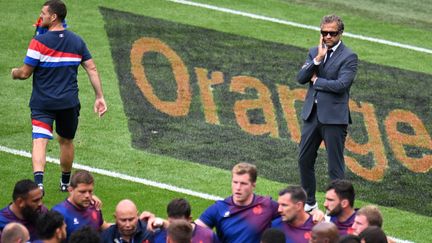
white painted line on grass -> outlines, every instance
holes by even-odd
[[[318,31],[320,31],[319,27],[307,25],[290,21],[254,14],[240,11],[216,6],[207,4],[200,3],[184,0],[166,0],[168,1],[177,3],[187,5],[209,9],[222,12],[238,15],[255,19],[267,21],[282,24],[300,28]],[[376,43],[392,46],[398,47],[424,53],[432,54],[432,50],[430,49],[415,46],[386,40],[377,38],[360,35],[347,32],[344,32],[344,36],[350,37],[356,39],[364,40]]]
[[[397,243],[415,243],[412,241],[404,240],[396,238],[389,236],[388,235],[389,238]]]
[[[222,200],[223,198],[216,196],[204,193],[198,192],[183,188],[178,187],[163,183],[153,181],[146,179],[135,177],[120,173],[92,167],[84,165],[79,164],[75,162],[73,164],[73,168],[78,169],[83,169],[98,174],[121,179],[154,187],[188,195],[209,200]],[[13,149],[0,145],[0,151],[19,156],[30,158],[32,157],[31,153],[26,151]],[[60,162],[58,159],[47,157],[46,160],[51,163],[60,164]],[[398,243],[414,243],[411,241],[403,240],[396,238],[390,237]]]
[[[74,162],[73,164],[73,168],[78,169],[83,169],[91,172],[111,177],[118,178],[128,181],[134,182],[158,188],[193,196],[209,200],[222,200],[223,198],[216,196],[204,193],[193,191],[188,189],[182,188],[167,184],[149,180],[147,179],[135,177],[120,173],[116,172],[109,171],[104,169],[96,168],[84,165]],[[31,158],[32,157],[31,153],[25,151],[8,148],[0,145],[0,151],[24,157]],[[46,160],[51,163],[60,164],[60,162],[58,159],[47,157]]]

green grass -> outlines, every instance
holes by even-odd
[[[398,24],[413,28],[430,29],[432,22],[429,14],[432,10],[432,7],[427,0],[417,0],[408,2],[403,0],[394,0],[379,2],[372,0],[359,1],[351,0],[336,0],[322,1],[324,0],[312,1],[297,0],[293,2],[308,6],[314,5],[314,7],[321,8],[331,8],[338,12],[343,12],[347,14],[352,14],[359,15],[373,19],[386,22],[392,24]]]
[[[349,10],[345,8],[335,12],[334,5],[328,4],[295,4],[279,0],[257,1],[251,0],[245,1],[211,0],[209,1],[197,1],[207,3],[217,6],[280,19],[296,22],[313,26],[318,26],[323,15],[334,13],[340,15],[344,20],[346,32],[408,44],[431,49],[432,44],[429,40],[432,36],[429,26],[402,24],[399,19],[395,22],[390,20],[384,21],[378,16],[387,16],[387,8],[377,8],[371,3],[368,14],[357,12],[357,8]],[[225,17],[222,24],[207,20],[203,23],[211,22],[211,27],[222,31],[238,33],[242,35],[284,43],[306,48],[310,47],[318,42],[319,34],[314,31],[301,29],[278,24],[252,20],[246,17],[240,18],[230,15]],[[410,70],[431,73],[432,69],[426,65],[430,58],[430,54],[423,54],[413,51],[401,49],[349,38],[345,38],[346,43],[358,53],[360,59],[379,64],[389,64],[390,60],[392,66]],[[201,10],[200,13],[220,15],[211,10]],[[381,12],[372,18],[370,12],[376,11]],[[186,18],[178,22],[188,23]],[[230,26],[223,25],[229,21]],[[261,34],[269,32],[268,36]],[[129,9],[127,11],[137,12]],[[409,4],[403,7],[408,8]],[[387,5],[392,5],[390,1]],[[234,18],[236,23],[232,23]]]
[[[216,195],[223,197],[230,193],[229,171],[199,164],[189,161],[143,151],[132,147],[131,141],[132,135],[129,129],[110,48],[110,44],[104,27],[105,23],[98,6],[102,6],[133,13],[211,29],[228,33],[305,48],[315,45],[318,37],[318,32],[290,27],[178,4],[160,0],[144,1],[135,0],[127,1],[94,1],[68,2],[70,29],[81,35],[85,40],[94,58],[103,81],[105,94],[110,110],[102,120],[92,113],[93,91],[82,69],[79,80],[82,109],[79,129],[76,140],[76,161],[91,166],[107,169]],[[39,12],[42,2],[31,1],[15,2],[11,4],[1,1],[0,10],[5,21],[0,22],[0,28],[4,34],[0,35],[0,43],[4,50],[0,54],[0,78],[2,85],[0,92],[0,145],[30,151],[31,147],[31,129],[29,116],[28,101],[31,91],[31,81],[15,81],[10,79],[10,68],[21,65],[26,52],[27,45],[33,33],[33,24]],[[431,48],[431,32],[428,18],[419,16],[425,24],[413,25],[413,21],[392,17],[398,11],[386,14],[388,9],[371,7],[360,11],[346,7],[339,10],[345,20],[348,32]],[[115,204],[122,198],[130,198],[136,201],[140,209],[148,209],[164,215],[165,205],[170,199],[181,195],[115,179],[114,189],[105,187],[112,179],[96,175],[97,185],[96,193],[105,201],[104,214],[110,221]],[[266,1],[204,1],[211,4],[317,26],[321,16],[331,11],[335,5],[316,5],[270,0]],[[345,42],[359,54],[361,60],[371,63],[385,65],[432,75],[432,68],[429,64],[432,55],[346,38]],[[385,217],[385,229],[389,235],[417,242],[426,242],[425,236],[432,234],[430,217],[393,208],[381,207]],[[0,153],[1,168],[0,172],[1,178],[0,204],[5,205],[10,201],[10,193],[15,181],[24,177],[31,178],[31,169],[30,160]],[[54,193],[57,189],[58,166],[49,164],[47,174],[47,192],[46,205],[51,206],[64,199],[64,194]],[[260,177],[257,190],[261,194],[276,196],[277,192],[284,184],[267,180]],[[192,202],[195,217],[212,202],[188,197]],[[58,145],[53,141],[49,147],[49,156],[58,157]],[[425,100],[426,111],[430,114],[431,98]],[[416,89],[407,90],[410,96],[415,97]],[[408,9],[410,4],[418,4],[418,0],[405,3]],[[323,201],[322,192],[319,196],[319,202]],[[424,175],[430,180],[430,172]],[[426,11],[429,5],[424,4],[424,10]],[[359,200],[357,206],[365,204]],[[378,15],[372,12],[381,10]],[[431,208],[430,204],[424,206]]]
[[[95,180],[95,188],[94,193],[104,202],[102,207],[104,218],[107,222],[114,222],[113,213],[117,204],[120,200],[128,198],[135,202],[140,211],[150,211],[161,217],[165,217],[166,213],[166,206],[171,199],[180,197],[185,198],[192,204],[192,216],[195,220],[213,202],[192,196],[151,187],[140,184],[93,173]],[[430,217],[421,216],[387,207],[379,207],[384,216],[384,229],[389,235],[403,239],[415,240],[415,242],[425,242],[423,236],[427,233],[428,221]],[[2,175],[0,205],[7,205],[11,200],[13,187],[16,181],[27,178],[32,179],[31,174],[31,159],[0,152],[0,175]],[[58,191],[59,171],[58,165],[54,164],[48,163],[46,169],[47,176],[45,180],[45,185],[46,195],[43,200],[45,205],[49,208],[64,200],[68,194]],[[269,182],[265,179],[259,178],[257,186],[257,192],[263,195],[269,195],[276,199],[277,192],[274,188],[282,188],[283,184],[277,183],[273,183],[268,187]],[[229,176],[227,172],[225,178],[221,178],[221,182],[220,187],[226,188],[227,192],[223,196],[228,194],[229,182]],[[359,207],[368,204],[367,202],[356,200],[356,206]],[[321,198],[324,196],[320,193],[317,197]]]
[[[258,40],[153,18],[140,16],[103,8],[101,11],[106,19],[106,28],[112,48],[112,53],[120,83],[120,88],[130,131],[132,132],[132,143],[134,147],[147,151],[193,161],[229,170],[235,161],[250,161],[257,165],[263,177],[281,182],[298,183],[297,154],[297,144],[291,141],[279,104],[275,84],[286,85],[291,88],[303,88],[294,82],[299,66],[304,60],[304,50],[292,46]],[[223,72],[225,82],[214,87],[213,91],[220,121],[219,126],[205,122],[197,79],[191,71],[189,81],[193,97],[189,112],[185,117],[170,117],[156,109],[143,96],[137,87],[130,71],[131,67],[129,56],[132,43],[142,36],[149,36],[160,39],[178,53],[189,70],[199,67]],[[432,119],[427,112],[427,107],[422,106],[422,102],[429,97],[428,88],[419,91],[414,95],[406,94],[405,90],[423,85],[420,80],[427,80],[429,76],[402,70],[368,63],[361,61],[352,96],[355,101],[369,102],[374,105],[378,121],[385,120],[389,112],[397,108],[412,111],[425,121]],[[247,75],[259,79],[272,93],[272,98],[264,103],[274,104],[275,121],[278,125],[279,137],[274,138],[267,135],[255,136],[239,129],[233,110],[235,102],[240,99],[254,99],[259,96],[252,89],[242,95],[230,91],[230,79],[237,75]],[[428,207],[413,207],[405,203],[412,195],[404,194],[404,187],[423,188],[427,186],[427,175],[416,175],[408,171],[392,156],[388,154],[389,168],[380,184],[365,181],[349,172],[347,177],[354,182],[360,198],[383,205],[388,205],[428,215]],[[161,55],[146,54],[142,62],[155,94],[165,100],[175,100],[175,83],[169,61]],[[350,134],[354,138],[365,142],[364,119],[356,114]],[[325,156],[320,156],[316,167],[318,181],[327,181]],[[429,191],[410,190],[418,199],[414,205],[424,205],[432,195]],[[369,156],[359,156],[347,152],[363,165],[372,167],[374,160]],[[261,110],[254,110],[249,112],[248,116],[257,123],[265,121]],[[394,180],[399,180],[403,187],[394,185]],[[387,83],[387,89],[379,89],[382,83]],[[325,190],[325,183],[320,183],[319,190]],[[392,150],[391,146],[387,143],[385,149]],[[400,97],[404,97],[404,103],[400,102]],[[398,177],[402,171],[404,178]],[[383,124],[379,124],[384,132]],[[382,104],[383,96],[386,103]],[[386,138],[385,133],[381,137]]]
[[[104,219],[108,222],[114,222],[113,215],[116,205],[120,200],[128,198],[135,202],[140,212],[145,211],[150,211],[161,217],[166,217],[166,205],[174,198],[186,198],[193,206],[193,218],[199,217],[200,213],[213,203],[207,200],[191,196],[147,186],[140,184],[126,181],[93,173],[95,180],[95,188],[94,193],[102,200],[103,204]],[[32,172],[30,166],[31,160],[17,156],[1,153],[2,162],[1,163],[0,174],[3,175],[1,193],[2,197],[1,202],[2,207],[12,200],[12,193],[15,182],[20,179],[34,179],[30,176]],[[53,175],[59,175],[59,170],[58,165],[49,163],[47,164],[46,173],[51,174],[47,177],[44,183],[46,195],[43,199],[44,204],[49,208],[64,200],[69,195],[59,191],[59,177]],[[114,192],[123,192],[121,193],[112,193]]]

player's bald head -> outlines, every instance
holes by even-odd
[[[116,215],[127,213],[136,213],[136,215],[138,211],[136,206],[135,203],[128,199],[123,199],[125,200],[122,200],[117,204],[115,212]]]
[[[312,230],[312,242],[323,242],[334,243],[338,242],[339,238],[339,233],[337,228],[333,223],[327,222],[321,222],[313,227]],[[315,239],[316,241],[313,240]]]
[[[2,232],[1,238],[1,242],[19,242],[19,240],[22,242],[26,242],[30,239],[28,230],[25,226],[19,223],[15,222],[11,222],[5,226]]]

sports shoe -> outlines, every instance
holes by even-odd
[[[43,184],[38,184],[38,186],[41,190],[43,194],[44,197],[45,193]]]
[[[304,209],[306,212],[310,212],[314,210],[314,209],[318,209],[318,204],[317,202],[313,205],[312,206],[306,203],[304,207]]]
[[[69,184],[67,184],[60,182],[60,191],[63,192],[68,192],[68,190]]]

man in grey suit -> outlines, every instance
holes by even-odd
[[[345,164],[343,154],[348,125],[351,121],[349,106],[349,92],[357,71],[358,58],[356,54],[342,43],[341,38],[344,29],[344,25],[340,17],[333,15],[323,17],[321,24],[321,33],[319,45],[310,49],[308,56],[297,76],[298,83],[309,85],[301,115],[304,122],[299,149],[299,166],[301,177],[301,184],[307,193],[306,211],[310,211],[318,207],[315,197],[316,185],[314,166],[320,144],[324,140],[327,152],[329,176],[331,180],[344,178]]]

